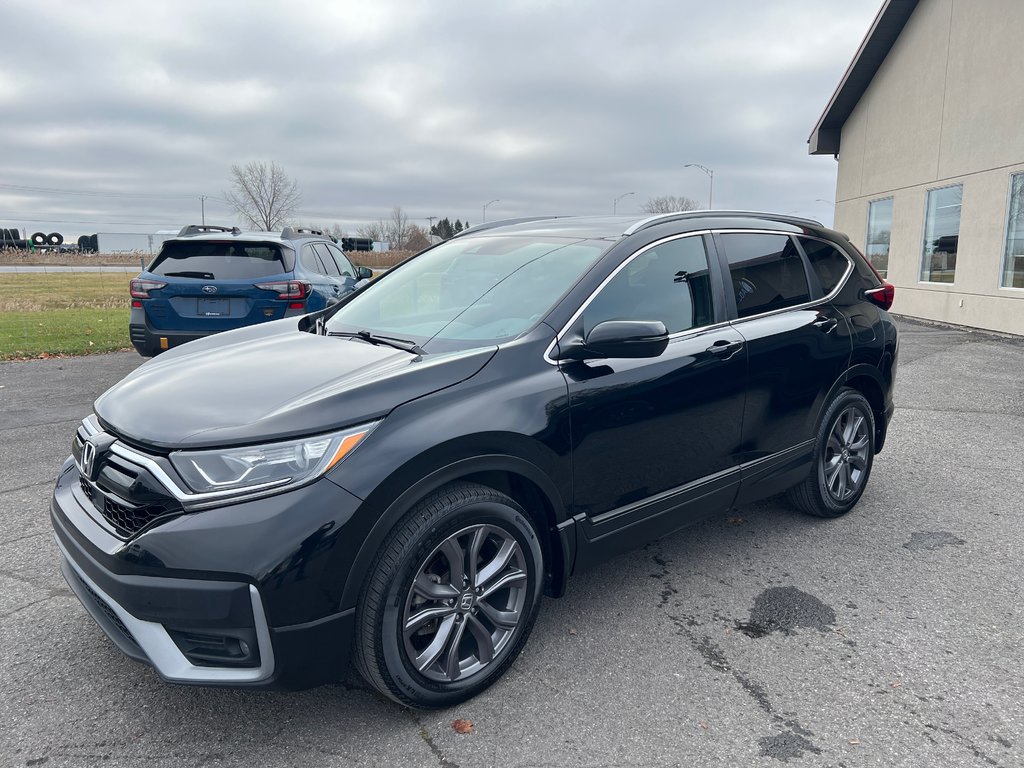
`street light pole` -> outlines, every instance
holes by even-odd
[[[494,199],[483,205],[482,210],[482,219],[485,224],[486,221],[486,211],[488,207],[492,204],[501,201],[498,199]]]
[[[613,202],[613,215],[617,214],[617,203],[622,199],[627,196],[634,195],[636,192],[628,192],[618,196]]]
[[[692,167],[696,167],[708,175],[710,180],[709,197],[708,209],[712,209],[713,205],[713,195],[714,171],[700,164],[685,164],[684,168]]]
[[[200,198],[201,202],[201,222],[205,227],[205,202],[206,196],[201,194]]]

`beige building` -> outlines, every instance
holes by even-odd
[[[1024,25],[1024,0],[886,0],[809,140],[811,154],[835,155],[838,162],[835,227],[847,234],[897,290],[893,311],[905,315],[1024,335],[1024,59],[1019,42]]]

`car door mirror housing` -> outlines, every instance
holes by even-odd
[[[577,360],[611,358],[650,358],[660,356],[668,345],[669,337],[666,327],[661,321],[613,320],[599,323],[582,339],[578,339],[574,342],[565,338],[561,339],[564,345],[557,356],[558,360]]]
[[[368,267],[362,266],[356,266],[356,274],[357,278],[361,280],[366,279],[373,279],[373,274],[372,270]]]

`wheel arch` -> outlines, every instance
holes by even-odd
[[[565,585],[575,554],[575,535],[572,525],[558,526],[567,518],[565,502],[555,483],[536,465],[521,457],[503,454],[487,454],[463,458],[434,469],[413,482],[403,483],[403,492],[389,500],[371,498],[367,500],[383,511],[370,530],[351,565],[342,595],[341,606],[344,610],[355,605],[379,551],[388,535],[405,515],[424,497],[450,484],[462,481],[478,483],[508,495],[527,511],[534,523],[542,543],[545,561],[544,591],[548,596],[558,597],[564,593]]]
[[[857,391],[867,399],[873,411],[875,424],[874,445],[875,455],[881,451],[885,441],[887,429],[885,414],[886,405],[881,374],[876,368],[866,365],[859,365],[848,371],[842,386],[848,387]]]

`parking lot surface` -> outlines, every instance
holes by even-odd
[[[141,362],[134,353],[0,364],[0,765],[5,766],[770,766],[1019,766],[1024,764],[1024,575],[1020,554],[1024,549],[1024,342],[903,321],[895,421],[860,505],[842,520],[817,520],[795,513],[780,499],[736,510],[575,576],[564,600],[546,600],[527,648],[508,674],[482,696],[450,710],[414,713],[370,692],[357,678],[298,694],[174,687],[120,654],[79,605],[61,578],[48,518],[48,496],[77,424],[98,394]],[[455,719],[472,721],[470,733],[456,733]]]

